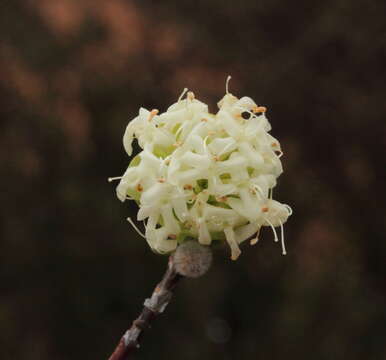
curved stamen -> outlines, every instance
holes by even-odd
[[[146,237],[139,229],[131,219],[132,218],[128,217],[127,220],[133,227],[139,235],[146,239]]]
[[[281,231],[281,242],[282,250],[282,254],[285,255],[287,254],[285,246],[284,237],[284,228],[282,222],[279,220]]]
[[[250,240],[250,245],[252,245],[252,246],[256,244],[259,240],[259,235],[260,229],[256,232],[256,236]]]
[[[275,228],[271,222],[266,218],[264,218],[270,226],[272,228],[274,235],[274,241],[277,242],[279,241],[276,230],[275,229]]]
[[[226,80],[226,94],[229,94],[229,83],[231,79],[231,77],[229,74]]]

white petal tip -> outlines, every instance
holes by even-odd
[[[231,257],[231,261],[232,260],[234,261],[238,259],[241,253],[241,251],[239,250],[237,251],[232,251]]]
[[[252,245],[252,246],[257,244],[257,243],[259,239],[257,238],[252,239],[250,241],[250,245]]]

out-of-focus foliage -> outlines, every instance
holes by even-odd
[[[27,0],[4,0],[0,6],[0,75],[1,96],[0,143],[1,187],[0,300],[0,359],[105,359],[162,274],[167,258],[155,255],[123,219],[129,213],[135,216],[135,205],[119,203],[106,177],[122,173],[128,161],[120,141],[128,119],[136,115],[140,105],[164,110],[186,85],[212,107],[224,93],[226,75],[232,74],[231,91],[236,95],[248,95],[268,108],[268,116],[283,147],[285,172],[274,195],[293,206],[294,212],[285,229],[289,255],[283,258],[268,229],[255,247],[245,251],[237,262],[231,262],[226,249],[215,254],[213,269],[202,279],[185,281],[178,289],[175,299],[144,340],[138,359],[161,359],[377,359],[386,358],[385,259],[384,153],[386,144],[384,66],[386,59],[384,24],[385,6],[380,2],[353,1],[291,2],[265,0],[223,1]]]

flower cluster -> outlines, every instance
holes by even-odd
[[[109,179],[121,179],[116,191],[120,201],[135,200],[139,206],[137,221],[144,221],[145,231],[143,235],[152,249],[159,253],[169,253],[188,238],[197,239],[202,245],[209,245],[215,241],[227,241],[231,250],[231,257],[234,261],[240,254],[239,244],[248,239],[252,239],[251,244],[257,243],[259,230],[263,226],[271,226],[276,241],[279,241],[275,228],[280,226],[282,248],[285,255],[283,226],[291,212],[290,207],[272,199],[272,190],[276,185],[276,180],[283,170],[280,159],[282,154],[279,142],[268,133],[271,127],[265,115],[266,107],[258,106],[250,97],[243,97],[239,99],[228,92],[218,104],[219,110],[216,114],[211,114],[206,104],[196,99],[193,93],[185,89],[177,102],[169,107],[166,112],[160,113],[156,110],[149,111],[141,107],[138,117],[129,122],[124,135],[123,142],[128,155],[132,155],[132,143],[135,137],[142,151],[132,159],[128,168],[122,177]],[[132,221],[128,219],[136,229],[140,232]]]

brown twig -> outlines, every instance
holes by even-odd
[[[173,294],[173,290],[181,277],[196,278],[205,274],[208,270],[212,261],[212,252],[208,246],[203,246],[196,241],[187,241],[177,247],[176,251],[169,257],[168,267],[161,281],[154,290],[151,298],[145,300],[142,312],[138,318],[133,322],[131,327],[126,331],[109,360],[127,360],[129,356],[135,349],[139,347],[139,340],[144,330],[149,327],[158,314],[162,313],[168,304]]]
[[[168,304],[173,294],[173,291],[179,279],[183,277],[176,270],[172,254],[169,258],[168,267],[160,283],[155,288],[151,297],[145,300],[143,309],[139,317],[133,321],[132,326],[125,332],[113,353],[109,358],[109,360],[127,360],[130,354],[134,352],[135,349],[139,347],[140,338],[144,330],[150,327],[151,322],[161,313],[162,313]]]

